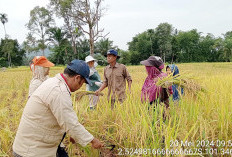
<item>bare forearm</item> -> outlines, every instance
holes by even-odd
[[[98,90],[100,92],[106,88],[107,86],[106,82],[105,84],[104,82]]]

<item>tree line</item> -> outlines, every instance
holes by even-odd
[[[134,36],[130,42],[128,42],[128,50],[124,51],[114,45],[112,41],[107,37],[108,33],[104,33],[104,29],[99,27],[98,23],[106,10],[102,4],[103,0],[96,0],[92,1],[86,0],[50,0],[47,8],[37,6],[30,11],[30,18],[26,26],[28,30],[28,33],[25,40],[22,45],[18,44],[17,40],[10,39],[6,32],[5,24],[9,21],[5,13],[0,14],[1,21],[4,27],[5,37],[1,39],[0,48],[0,66],[6,66],[28,64],[25,60],[25,53],[40,52],[40,55],[44,55],[45,50],[48,49],[53,52],[49,57],[50,60],[56,64],[68,64],[73,58],[84,59],[88,54],[93,55],[99,60],[99,64],[103,65],[106,64],[106,60],[104,56],[108,49],[115,48],[121,56],[119,62],[129,65],[135,65],[139,64],[141,60],[147,59],[151,55],[161,56],[165,62],[173,63],[176,62],[230,62],[232,59],[232,31],[227,32],[221,37],[216,37],[212,34],[204,35],[196,29],[193,29],[189,31],[183,31],[175,29],[170,23],[161,23],[156,28],[147,30]],[[62,18],[64,25],[57,28],[56,24],[55,17]]]
[[[232,62],[232,31],[229,31],[224,34],[223,37],[216,37],[212,34],[203,35],[202,33],[197,31],[197,29],[193,29],[188,31],[183,31],[174,29],[172,25],[168,23],[161,23],[154,29],[148,29],[148,30],[138,34],[134,37],[131,42],[128,42],[129,50],[122,52],[123,63],[128,64],[139,64],[140,61],[147,58],[151,55],[161,56],[164,61],[169,63],[186,62]]]

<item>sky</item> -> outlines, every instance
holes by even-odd
[[[154,29],[161,23],[167,22],[175,28],[179,30],[186,31],[196,29],[203,34],[211,33],[217,37],[221,36],[228,31],[232,31],[232,0],[105,0],[103,4],[107,9],[100,22],[100,27],[105,29],[105,34],[109,33],[108,38],[113,41],[113,44],[124,50],[128,49],[127,43],[131,41],[134,36],[147,30],[148,29]],[[36,6],[46,6],[49,2],[49,0],[0,0],[0,13],[6,13],[8,16],[8,23],[5,24],[7,34],[13,39],[17,39],[20,44],[24,41],[28,31],[25,25],[29,20],[30,11]],[[3,26],[0,22],[0,38],[4,38],[4,31]],[[57,26],[61,26],[61,21],[60,19]]]

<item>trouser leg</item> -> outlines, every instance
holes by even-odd
[[[116,101],[120,103],[122,105],[124,101],[123,99],[119,99],[115,100],[116,99],[111,99],[111,109],[114,109],[115,107],[115,105]]]
[[[91,95],[89,95],[89,103],[90,109],[94,109],[96,106],[99,99],[99,96]]]

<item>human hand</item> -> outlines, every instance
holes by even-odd
[[[69,138],[70,142],[72,142],[72,144],[75,144],[76,143],[74,139],[71,137],[70,136],[70,140]]]
[[[131,94],[131,89],[128,89],[128,94]]]
[[[104,146],[103,143],[102,143],[96,138],[94,138],[91,142],[92,146],[94,149],[98,149]]]
[[[95,90],[95,95],[98,96],[99,96],[100,91],[98,89],[96,92]]]

